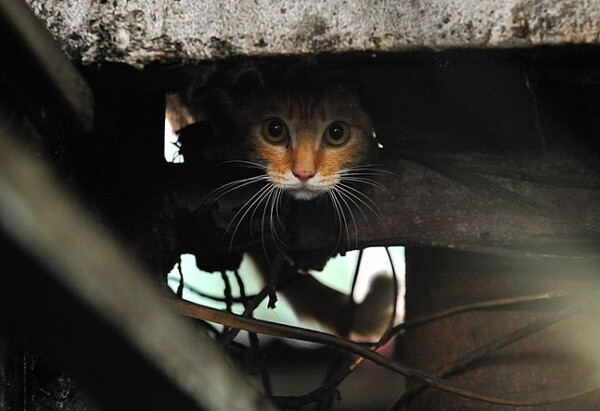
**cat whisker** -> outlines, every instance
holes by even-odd
[[[274,219],[275,208],[278,201],[281,195],[282,190],[274,186],[274,190],[270,193],[269,197],[265,203],[263,211],[261,226],[261,235],[263,251],[267,257],[267,252],[265,239],[264,234],[265,218],[267,218],[266,212],[269,207],[269,228],[271,233],[271,237],[275,246],[280,252],[285,253],[285,250],[280,247],[280,243],[284,248],[288,248],[286,244],[278,234]]]
[[[280,199],[282,191],[281,189],[277,188],[273,197],[271,201],[270,218],[270,228],[275,244],[280,251],[284,251],[279,247],[278,242],[284,247],[287,248],[287,246],[278,234],[275,219],[276,217],[279,221],[278,208]],[[280,220],[279,222],[281,227],[283,227]]]
[[[331,190],[332,196],[332,197],[338,206],[338,208],[341,218],[343,221],[343,228],[345,228],[346,234],[347,244],[349,247],[350,241],[350,237],[346,215],[344,211],[339,198],[339,194],[334,190],[332,192]]]
[[[347,194],[350,195],[358,201],[365,206],[372,212],[380,218],[383,218],[383,214],[377,205],[373,201],[372,199],[359,190],[349,185],[342,183],[338,183],[337,188],[341,190],[344,189]],[[361,199],[364,198],[365,200]]]
[[[354,238],[355,248],[359,247],[358,246],[358,229],[354,215],[354,214],[350,206],[346,200],[347,198],[349,199],[342,191],[338,191],[336,190],[338,195],[338,199],[345,205],[352,220],[354,228]],[[348,247],[350,246],[349,241],[349,237],[348,240]],[[357,204],[352,201],[355,205]]]
[[[384,186],[378,182],[374,180],[367,178],[358,177],[350,176],[345,176],[341,178],[344,180],[342,181],[349,182],[353,182],[360,183],[374,187],[381,190],[382,191],[387,193],[385,194],[389,194],[389,190]]]
[[[284,226],[281,220],[280,215],[280,209],[282,196],[283,190],[279,188],[277,189],[278,193],[276,203],[275,212],[277,220],[278,224],[279,222],[280,227],[282,227]]]
[[[233,244],[237,231],[246,215],[253,209],[259,206],[265,198],[274,188],[272,184],[270,184],[263,187],[250,198],[240,209],[234,216],[225,231],[228,232],[231,226],[242,212],[244,213],[239,218],[237,223],[233,231],[230,242],[230,250],[234,249],[233,248]]]
[[[349,192],[344,187],[340,186],[339,186],[335,188],[338,192],[339,194],[343,196],[351,202],[352,202],[357,209],[361,212],[365,221],[369,221],[365,213],[362,208],[352,197],[356,197],[353,193]],[[368,205],[363,203],[363,205],[368,208],[370,208]],[[371,209],[372,212],[377,215],[376,211]],[[360,202],[360,199],[356,199],[359,200]]]
[[[235,165],[239,167],[254,168],[256,169],[267,170],[267,166],[264,165],[259,163],[245,160],[229,160],[219,163],[214,167],[218,167],[224,165],[231,164]]]
[[[339,172],[340,181],[358,183],[368,185],[376,188],[382,191],[392,198],[393,196],[389,190],[385,186],[374,179],[369,177],[373,176],[388,175],[393,175],[398,178],[396,174],[380,168],[374,168],[378,165],[358,165]]]
[[[366,163],[364,164],[360,164],[351,166],[350,168],[352,169],[371,168],[375,168],[379,169],[384,165],[380,163]]]
[[[273,185],[273,189],[269,191],[269,193],[266,199],[265,204],[263,210],[261,224],[260,228],[261,236],[261,241],[262,247],[266,258],[268,256],[265,239],[264,230],[266,211],[268,206],[273,196],[273,194],[276,189]]]
[[[275,244],[277,247],[277,242],[278,238],[276,232],[274,228],[274,213],[275,201],[277,197],[278,193],[278,189],[276,189],[273,196],[271,197],[270,202],[269,228]]]
[[[268,200],[268,199],[273,191],[273,189],[272,189],[262,197],[264,198],[256,204],[253,208],[252,214],[250,215],[249,222],[249,227],[252,239],[253,240],[254,240],[253,229],[253,223],[255,215],[264,199],[265,199],[266,196],[267,202],[265,202],[265,207],[267,206]],[[262,231],[262,227],[261,225],[261,229]],[[275,187],[270,187],[273,188]]]
[[[342,232],[342,220],[339,212],[337,203],[335,200],[334,189],[332,189],[328,191],[333,207],[338,223],[338,237],[337,242],[333,251],[335,251],[334,252],[338,250],[341,242]]]
[[[359,170],[355,171],[345,171],[339,174],[343,177],[368,177],[366,178],[379,176],[384,175],[378,172],[372,171],[366,171]]]
[[[206,195],[202,202],[203,203],[207,202],[207,206],[210,206],[224,196],[236,190],[245,186],[259,182],[268,180],[268,176],[265,175],[255,176],[234,181],[224,184]],[[212,200],[209,203],[208,200]]]
[[[250,210],[252,210],[253,206],[257,200],[261,198],[263,194],[269,190],[270,185],[265,185],[252,195],[240,208],[232,218],[229,224],[225,229],[226,233],[230,229],[231,225],[235,223],[238,219],[237,218],[240,214],[244,213],[243,214],[239,221],[241,221]]]
[[[345,172],[340,176],[345,177],[355,177],[372,176],[376,176],[380,174],[373,172],[357,171],[354,171],[350,172]]]
[[[353,166],[340,172],[341,175],[345,175],[349,176],[356,175],[366,175],[381,176],[386,175],[395,177],[399,179],[399,175],[391,171],[380,168],[380,166],[376,164],[372,165],[363,165]]]
[[[361,164],[357,165],[351,166],[345,170],[354,170],[373,171],[382,174],[387,174],[396,175],[398,174],[381,167],[385,167],[381,164]]]

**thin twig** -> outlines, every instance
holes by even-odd
[[[257,333],[249,332],[250,347],[252,358],[257,364],[265,392],[268,397],[272,397],[273,394],[271,380],[265,359],[260,346],[260,342]],[[243,308],[247,308],[247,301],[244,283],[237,268],[234,273],[239,289],[240,296],[246,301]]]
[[[542,294],[500,299],[474,303],[464,305],[429,315],[418,317],[403,323],[387,331],[371,349],[376,350],[387,343],[394,336],[405,329],[425,324],[443,318],[460,313],[482,309],[487,309],[520,304],[524,303],[566,297],[574,294],[562,291],[556,291]],[[364,359],[364,357],[357,357],[354,363],[347,368],[331,378],[328,384],[321,386],[314,390],[302,396],[283,397],[274,397],[278,404],[282,406],[288,406],[292,404],[307,404],[316,401],[324,392],[332,387],[338,385],[353,372]]]
[[[247,318],[180,300],[176,300],[171,303],[180,313],[194,318],[198,318],[236,328],[241,328],[254,332],[280,337],[320,343],[340,348],[366,358],[376,363],[420,382],[464,397],[492,403],[508,405],[537,405],[548,404],[572,399],[596,390],[600,389],[600,371],[582,380],[550,390],[538,391],[531,393],[506,393],[502,395],[485,391],[475,391],[471,388],[417,370],[381,355],[362,345],[342,339],[333,335],[270,322]],[[600,299],[600,290],[586,299],[563,310],[553,315],[536,321],[504,339],[502,344],[507,345],[513,342],[517,334],[530,333],[540,327],[546,327],[581,311]]]
[[[334,388],[339,386],[363,361],[364,357],[359,356],[344,369],[340,369],[337,373],[328,377],[327,383],[303,396],[295,397],[277,397],[278,405],[289,405],[294,402],[297,404],[306,404],[314,401],[325,393],[329,392]],[[391,267],[392,277],[394,282],[393,307],[388,328],[377,343],[372,346],[371,350],[375,351],[387,342],[386,338],[388,334],[393,327],[396,319],[396,309],[399,295],[398,278],[389,249],[385,247]],[[350,295],[353,296],[363,250],[360,251]]]
[[[176,292],[177,297],[181,299],[183,298],[183,291],[185,282],[182,268],[181,257],[180,257],[179,261],[177,264],[177,266],[179,274],[179,281],[178,286]]]
[[[277,300],[277,296],[275,290],[279,280],[280,273],[284,262],[284,255],[281,253],[277,253],[274,259],[273,264],[270,268],[270,272],[268,288],[268,293],[269,299],[267,307],[274,310]]]
[[[253,356],[256,360],[258,364],[258,369],[260,374],[263,387],[265,391],[265,395],[268,397],[273,397],[273,392],[271,379],[265,358],[261,348],[259,338],[257,334],[253,332],[248,332],[249,336],[251,351]]]
[[[246,301],[247,303],[248,299],[246,296],[245,285],[239,273],[238,269],[234,269],[236,270],[233,270],[236,281],[238,285],[240,297],[243,299],[244,303],[244,307],[246,307]]]
[[[226,307],[226,311],[232,313],[232,294],[231,285],[228,277],[226,271],[221,271],[221,276],[224,283],[224,294]],[[224,339],[224,336],[228,335],[229,330],[226,326],[222,332],[220,337]]]
[[[594,302],[588,299],[581,303],[572,305],[556,314],[538,319],[523,327],[498,339],[471,352],[447,366],[436,374],[439,377],[445,377],[464,369],[469,365],[486,357],[505,347],[546,328],[580,311],[588,305]],[[397,409],[425,388],[422,384],[404,393],[393,407],[393,409]],[[438,316],[436,319],[442,318]]]
[[[271,378],[269,373],[268,366],[260,345],[260,341],[258,335],[253,332],[248,332],[249,337],[250,345],[252,356],[257,364],[258,369],[260,374],[263,387],[265,391],[265,395],[269,397],[273,397],[273,392]]]
[[[371,348],[372,350],[376,350],[387,343],[396,333],[392,333],[397,313],[397,303],[399,296],[398,277],[394,266],[392,257],[387,246],[385,248],[391,267],[394,288],[393,299],[393,307],[388,328],[384,334],[380,338]],[[350,374],[353,372],[364,359],[364,357],[357,357],[353,363],[345,370],[343,370],[331,379],[332,383],[339,380],[338,385]],[[362,256],[362,249],[357,265],[357,271],[354,276],[358,273],[358,267],[360,264],[360,259]],[[350,295],[353,295],[354,289],[355,281],[354,281],[352,290]]]
[[[191,285],[186,283],[184,285],[184,289],[200,297],[208,299],[216,302],[220,302],[224,303],[226,302],[226,298],[206,293],[196,288]],[[231,297],[231,303],[241,303],[243,304],[247,302],[256,297],[256,295],[251,295],[244,297]],[[169,277],[168,280],[175,279],[175,277]]]
[[[226,310],[229,312],[232,312],[232,291],[230,282],[226,271],[221,271],[221,275],[224,285],[224,294],[226,306]]]
[[[344,371],[352,368],[353,361],[343,361],[348,353],[343,353],[333,358],[327,371],[324,381],[323,387],[327,387],[327,390],[322,390],[322,396],[319,400],[320,404],[319,409],[326,409],[331,408],[332,402],[335,394],[339,393],[338,386],[343,380],[336,377],[345,373]],[[348,336],[352,330],[354,322],[356,310],[356,302],[354,295],[360,270],[364,250],[360,248],[355,268],[350,291],[348,295],[347,308],[344,312],[344,316],[342,325],[343,335]]]
[[[251,316],[253,312],[264,299],[269,295],[270,291],[269,286],[266,286],[253,298],[248,302],[243,312],[242,316],[247,317]],[[224,346],[230,344],[237,335],[241,329],[235,327],[228,330],[222,336],[221,341]]]
[[[392,256],[389,250],[389,247],[385,247],[385,250],[388,257],[390,263],[393,282],[394,292],[392,313],[390,318],[390,322],[388,328],[389,330],[393,329],[396,320],[397,312],[397,307],[399,296],[399,285],[397,273],[394,264]]]
[[[559,290],[539,294],[514,297],[510,297],[479,302],[471,303],[455,307],[431,314],[413,318],[395,326],[389,333],[394,335],[402,330],[422,325],[433,321],[464,312],[519,304],[574,296],[573,292]]]
[[[269,284],[262,289],[259,293],[246,304],[242,316],[247,317],[251,317],[253,312],[264,299],[268,296],[269,298],[268,308],[275,308],[275,303],[277,300],[275,293],[275,288],[280,285],[285,284],[294,279],[290,275],[280,279],[280,275],[284,260],[284,256],[282,253],[278,253],[274,259],[273,264],[270,268],[270,277]],[[233,328],[223,335],[222,342],[225,346],[232,341],[236,337],[240,330]]]

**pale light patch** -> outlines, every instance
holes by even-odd
[[[223,310],[227,307],[225,303],[201,296],[192,290],[199,290],[207,294],[219,297],[223,297],[223,281],[221,276],[199,270],[196,264],[195,256],[190,254],[182,254],[181,259],[181,269],[184,274],[186,288],[183,289],[183,299],[188,301]],[[275,310],[267,308],[267,304],[260,304],[254,312],[254,317],[259,319],[297,326],[305,326],[306,324],[298,318],[285,299],[281,298],[278,302]],[[247,295],[256,294],[265,286],[257,273],[257,268],[252,260],[245,253],[238,271],[242,277]],[[179,285],[180,275],[176,264],[168,275],[168,285],[174,293]],[[240,296],[240,289],[232,274],[229,273],[233,296]],[[234,303],[232,307],[233,312],[240,315],[245,311],[242,304]],[[244,343],[247,339],[243,332],[235,340]],[[261,341],[270,339],[272,337],[262,336]],[[220,331],[223,326],[212,323]]]
[[[355,301],[359,304],[363,302],[370,288],[371,282],[376,276],[381,275],[391,277],[391,264],[394,265],[398,281],[399,293],[396,305],[396,323],[404,319],[405,272],[406,268],[404,246],[392,246],[388,248],[392,259],[391,263],[384,247],[371,247],[364,249],[354,294]],[[312,275],[324,284],[346,294],[350,291],[353,276],[358,260],[359,250],[348,251],[345,256],[337,256],[330,259],[322,272],[311,271]]]
[[[179,163],[183,163],[184,159],[182,155],[178,153],[179,149],[176,144],[178,138],[173,129],[170,123],[166,117],[165,121],[164,134],[164,157],[167,162]]]

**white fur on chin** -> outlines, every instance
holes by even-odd
[[[304,188],[304,189],[287,190],[288,193],[294,198],[298,200],[305,200],[305,201],[313,199],[322,194],[323,194],[323,191],[319,190],[313,190]]]
[[[283,189],[287,193],[295,199],[304,201],[311,200],[329,191],[337,183],[337,179],[327,178],[317,175],[305,183],[293,175],[291,171],[289,171],[275,180],[272,176],[271,178],[272,182],[279,188]]]

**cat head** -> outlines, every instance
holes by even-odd
[[[347,170],[371,157],[376,148],[372,123],[361,103],[357,93],[343,87],[328,87],[315,89],[286,90],[263,92],[249,99],[249,103],[239,107],[235,115],[248,144],[248,159],[263,166],[270,183],[296,199],[310,200],[333,189],[340,181]]]

